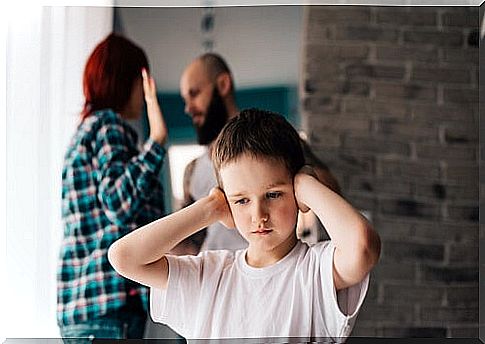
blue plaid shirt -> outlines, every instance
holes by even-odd
[[[158,176],[165,156],[165,149],[149,138],[140,152],[136,147],[137,133],[112,110],[103,110],[94,113],[85,119],[79,126],[65,155],[62,176],[62,214],[64,230],[57,275],[57,296],[58,302],[57,317],[59,325],[70,325],[90,320],[116,310],[125,304],[128,293],[137,291],[146,310],[147,304],[147,288],[121,277],[111,266],[107,258],[108,248],[113,242],[131,231],[164,215],[163,194]]]

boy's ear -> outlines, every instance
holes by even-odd
[[[216,82],[217,88],[221,97],[224,97],[228,95],[231,91],[231,79],[228,73],[222,73],[217,77]]]

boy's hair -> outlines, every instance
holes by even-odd
[[[216,176],[220,187],[222,187],[219,171],[226,164],[237,160],[241,155],[246,154],[256,158],[268,158],[277,160],[283,162],[293,178],[304,164],[304,157],[300,138],[297,132],[286,120],[282,115],[273,112],[252,108],[241,111],[238,116],[231,119],[224,127],[215,141],[212,153],[212,159],[216,172]]]

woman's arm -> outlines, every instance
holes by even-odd
[[[305,212],[310,208],[318,217],[325,227],[336,248],[334,259],[334,281],[337,290],[344,289],[361,281],[377,262],[380,254],[380,240],[378,235],[367,220],[345,200],[309,174],[300,171],[295,177],[295,195],[301,210]]]
[[[131,157],[135,145],[129,141],[127,134],[114,115],[104,119],[105,124],[98,132],[96,140],[97,151],[96,156],[99,184],[97,190],[97,196],[101,204],[103,213],[115,224],[124,230],[132,223],[152,197],[154,192],[158,190],[158,175],[163,163],[165,152],[164,148],[152,140],[147,141],[141,153]]]
[[[203,198],[189,206],[140,228],[128,234],[111,245],[108,252],[108,259],[117,272],[125,277],[151,287],[166,289],[168,277],[168,262],[164,256],[182,240],[201,229],[217,221],[228,221],[230,214],[224,194],[219,189],[211,191],[209,196]]]
[[[161,146],[165,143],[168,134],[163,115],[157,100],[155,80],[143,69],[142,78],[150,130],[150,136],[139,155],[131,156],[136,149],[127,129],[118,116],[114,114],[103,118],[103,125],[96,133],[96,148],[95,152],[98,169],[100,173],[100,184],[98,190],[98,196],[105,214],[111,221],[119,226],[124,227],[131,222],[151,199],[153,194],[157,189],[158,177],[165,155],[165,149]]]

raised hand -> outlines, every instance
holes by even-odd
[[[312,177],[318,179],[315,171],[311,165],[304,165],[297,173],[294,178],[294,189],[295,197],[299,210],[305,213],[311,209],[302,201],[302,184],[305,183],[305,179]]]
[[[215,187],[210,190],[209,196],[213,199],[215,205],[214,206],[215,217],[226,227],[232,229],[236,227],[228,204],[225,195],[219,187]]]
[[[156,85],[154,79],[150,76],[144,67],[142,70],[142,76],[144,93],[145,101],[147,105],[147,112],[149,124],[150,132],[150,138],[162,145],[167,141],[168,132],[164,118],[158,103],[156,91]]]

